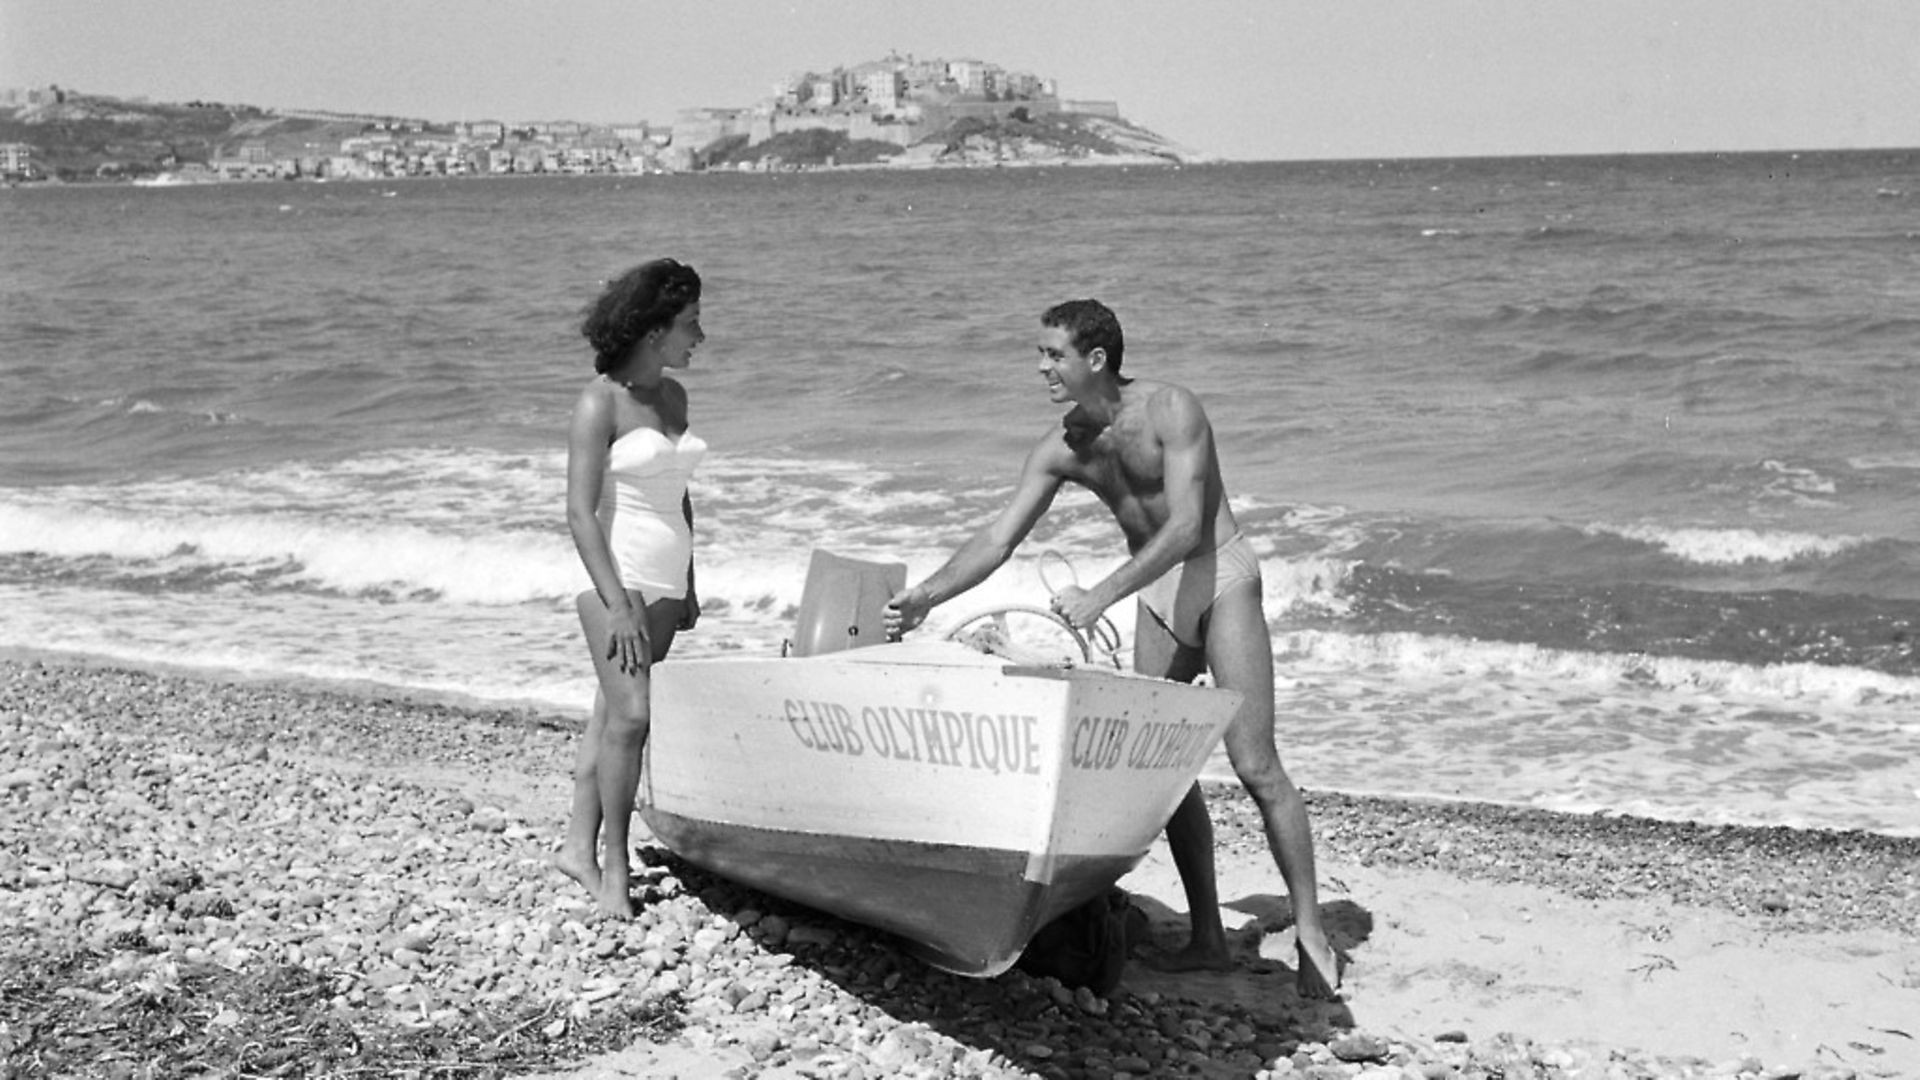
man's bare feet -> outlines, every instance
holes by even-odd
[[[1209,948],[1191,944],[1175,953],[1157,949],[1149,951],[1142,959],[1152,969],[1163,972],[1176,973],[1197,971],[1218,972],[1227,972],[1235,969],[1235,961],[1224,945],[1217,948]]]
[[[592,851],[583,852],[572,850],[564,845],[554,851],[551,860],[554,866],[567,876],[581,885],[592,895],[598,896],[602,886],[600,869]]]
[[[1324,938],[1317,949],[1310,950],[1304,940],[1296,941],[1297,968],[1296,973],[1296,990],[1302,998],[1314,1000],[1334,1000],[1338,998],[1341,979],[1338,955]]]

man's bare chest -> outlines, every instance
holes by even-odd
[[[1073,468],[1070,477],[1108,500],[1146,497],[1159,493],[1164,487],[1165,461],[1157,443],[1135,437],[1129,438],[1127,431],[1110,428],[1076,448]]]

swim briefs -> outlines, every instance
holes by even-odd
[[[1136,593],[1140,603],[1183,647],[1198,648],[1204,644],[1204,623],[1220,596],[1233,586],[1251,580],[1257,587],[1261,579],[1258,560],[1242,533],[1237,533],[1210,552],[1191,557]]]

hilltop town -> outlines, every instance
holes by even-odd
[[[9,182],[122,180],[144,183],[285,179],[333,180],[439,176],[650,174],[721,170],[764,171],[830,167],[913,168],[1051,164],[1183,164],[1212,160],[1123,119],[1116,102],[1063,99],[1053,80],[978,60],[918,59],[896,55],[876,61],[787,77],[765,99],[744,108],[686,108],[668,124],[482,120],[455,122],[310,109],[273,109],[199,101],[173,104],[95,95],[58,87],[0,91],[0,176]]]

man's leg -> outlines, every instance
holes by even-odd
[[[1233,964],[1219,911],[1211,824],[1201,787],[1196,783],[1191,787],[1165,827],[1170,849],[1189,907],[1190,939],[1180,951],[1156,959],[1152,965],[1163,970],[1230,970]],[[1133,667],[1140,673],[1181,682],[1192,682],[1204,668],[1201,650],[1181,645],[1144,605],[1137,608]]]
[[[1232,768],[1262,814],[1268,844],[1291,898],[1298,944],[1297,988],[1303,997],[1332,998],[1340,986],[1337,959],[1320,919],[1313,842],[1304,800],[1284,769],[1276,749],[1274,730],[1274,681],[1271,641],[1264,615],[1258,582],[1250,581],[1233,586],[1216,600],[1206,631],[1207,661],[1218,685],[1240,691],[1245,699],[1224,738]]]

